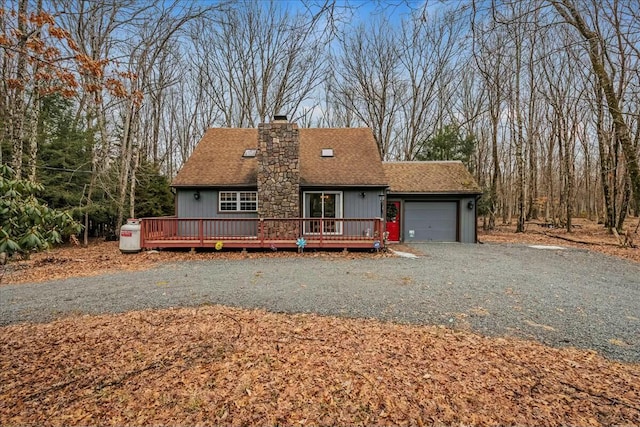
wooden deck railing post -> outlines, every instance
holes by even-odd
[[[198,221],[198,234],[201,247],[203,244],[204,238],[203,221],[204,220],[200,219]]]
[[[385,243],[384,234],[384,223],[382,219],[383,218],[377,218],[375,219],[376,223],[376,226],[378,239],[380,242],[381,247],[383,247]]]
[[[264,233],[264,220],[263,218],[259,218],[258,227],[258,238],[261,244],[262,245],[259,246],[264,247],[264,242],[265,238]]]
[[[144,220],[140,220],[140,247],[143,248],[144,248],[145,236],[145,228],[146,224]]]

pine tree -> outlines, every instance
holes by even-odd
[[[143,160],[140,165],[137,173],[138,183],[136,189],[136,216],[141,217],[155,217],[160,216],[173,215],[174,211],[174,197],[171,191],[169,181],[166,176],[161,175],[158,167],[153,165],[150,161]]]
[[[78,130],[74,122],[71,101],[58,95],[54,95],[44,98],[38,134],[40,149],[38,159],[38,181],[43,184],[47,191],[42,197],[51,207],[61,209],[76,208],[80,206],[85,186],[89,183],[91,171],[91,136],[90,132]]]
[[[452,125],[447,125],[438,131],[436,135],[425,142],[422,148],[416,157],[416,160],[459,160],[463,162],[470,169],[474,151],[476,144],[476,140],[472,135],[464,136],[461,133],[459,127]]]

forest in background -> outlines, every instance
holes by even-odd
[[[0,159],[26,182],[43,184],[38,196],[52,208],[67,209],[85,225],[85,237],[116,231],[125,218],[173,214],[173,196],[168,185],[208,127],[255,127],[275,114],[284,114],[303,127],[371,127],[384,160],[463,160],[485,191],[479,207],[486,229],[501,223],[515,223],[521,232],[526,220],[540,219],[570,228],[572,217],[581,216],[604,223],[606,227],[621,229],[626,216],[640,212],[640,109],[640,3],[636,0],[509,0],[446,2],[381,1],[370,4],[335,0],[265,1],[155,2],[131,0],[5,0],[0,11]]]

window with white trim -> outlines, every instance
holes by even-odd
[[[240,192],[219,192],[219,211],[224,212],[256,212],[258,203],[257,198],[257,191],[244,191]]]

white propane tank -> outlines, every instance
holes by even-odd
[[[141,229],[140,220],[136,219],[128,219],[126,224],[121,227],[120,231],[119,248],[122,253],[136,253],[141,251],[140,237],[140,233]]]

